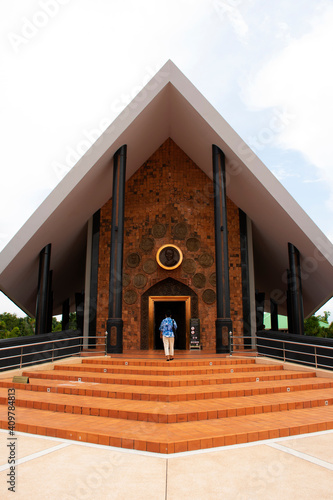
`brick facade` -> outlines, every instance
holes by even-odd
[[[149,288],[162,280],[170,277],[188,286],[195,291],[198,297],[198,310],[201,323],[201,340],[203,349],[215,349],[215,334],[216,304],[214,300],[215,286],[215,257],[213,183],[172,140],[168,139],[137,171],[126,183],[125,202],[123,317],[124,323],[123,335],[124,349],[140,349],[141,321],[141,297]],[[239,215],[238,208],[228,199],[227,203],[230,280],[231,317],[236,335],[242,333],[242,290]],[[110,251],[110,225],[112,204],[110,199],[101,209],[100,227],[97,314],[97,343],[103,343],[108,313],[109,269]],[[156,255],[159,248],[166,244],[173,244],[180,248],[184,258],[183,262],[177,269],[171,270],[164,269],[156,264]]]

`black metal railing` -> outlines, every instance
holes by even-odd
[[[242,335],[236,335],[230,334],[229,335],[229,351],[231,356],[233,353],[237,353],[238,350],[243,351],[249,351],[257,349],[256,348],[255,343],[255,341],[253,346],[251,337]]]
[[[316,368],[333,369],[333,339],[329,339],[314,337],[309,337],[291,334],[286,334],[275,332],[257,332],[256,343],[258,355],[262,355],[281,360],[285,362],[291,362],[308,365]]]
[[[77,355],[82,351],[82,335],[80,331],[67,330],[62,332],[52,333],[43,335],[5,339],[0,340],[0,371],[20,368],[27,366],[48,362],[53,362],[54,360]]]

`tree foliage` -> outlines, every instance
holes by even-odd
[[[35,319],[28,317],[20,318],[13,314],[5,312],[5,313],[0,314],[0,339],[12,338],[16,337],[34,335],[35,333]],[[52,332],[57,332],[62,331],[62,323],[56,317],[52,317]],[[76,313],[70,313],[69,322],[69,328],[74,330],[77,328],[76,323]]]
[[[12,338],[22,336],[34,335],[35,320],[29,317],[20,318],[13,314],[5,312],[5,313],[0,314],[0,338]]]
[[[308,318],[304,322],[304,331],[305,335],[311,336],[315,336],[325,338],[333,338],[333,322],[329,323],[328,319],[330,315],[329,311],[324,311],[324,314],[316,316],[314,315]],[[324,327],[323,322],[325,325]]]

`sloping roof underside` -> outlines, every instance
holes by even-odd
[[[287,243],[291,242],[299,249],[308,272],[303,277],[304,310],[306,315],[314,311],[329,299],[333,292],[333,247],[329,241],[277,180],[234,131],[170,60],[126,108],[52,192],[9,243],[0,254],[0,289],[30,315],[34,315],[37,285],[39,251],[48,243],[52,243],[51,266],[53,272],[54,314],[60,313],[62,302],[84,287],[87,221],[112,195],[112,157],[121,145],[127,144],[127,180],[152,154],[169,137],[212,179],[212,143],[217,145],[225,152],[228,181],[227,196],[249,216],[253,224],[255,275],[256,288],[269,294],[272,290],[285,290],[284,272],[288,267]]]

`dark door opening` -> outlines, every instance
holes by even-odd
[[[186,314],[185,301],[154,301],[154,349],[163,349],[163,341],[160,337],[160,333],[159,328],[161,322],[165,317],[166,311],[170,310],[172,314],[172,318],[176,321],[178,327],[174,347],[175,349],[186,350]]]

